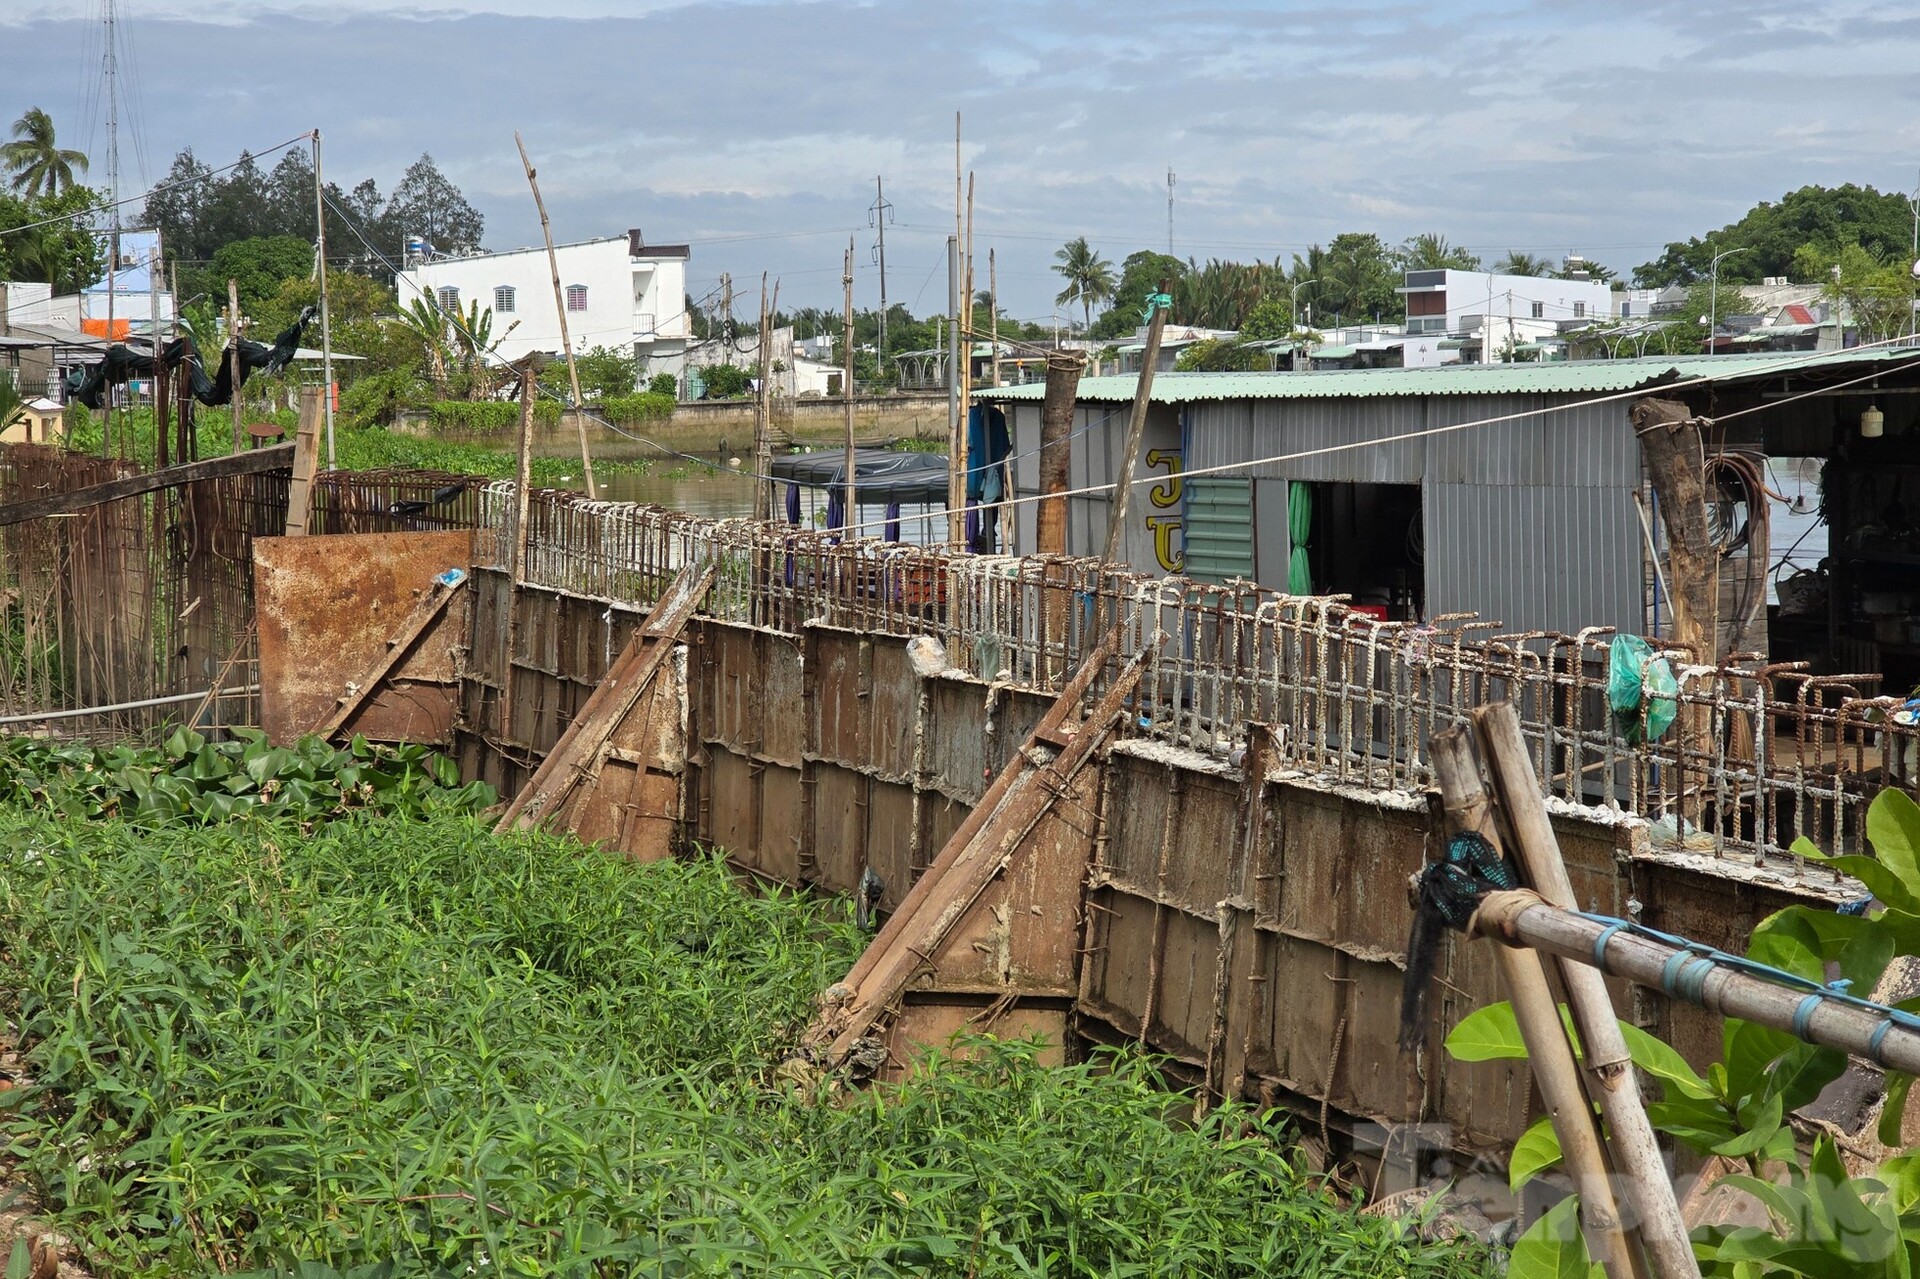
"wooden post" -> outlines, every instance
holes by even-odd
[[[1038,487],[1042,496],[1036,516],[1036,553],[1043,555],[1067,555],[1067,497],[1059,496],[1067,491],[1075,397],[1085,361],[1079,353],[1049,352],[1039,440]]]
[[[302,389],[289,492],[285,536],[304,536],[309,532],[311,489],[318,462],[319,438],[322,419],[322,388],[307,387]]]
[[[519,365],[520,414],[515,497],[516,511],[509,554],[505,658],[499,738],[503,742],[511,743],[514,683],[513,655],[519,632],[519,601],[529,543],[531,442],[533,426],[533,410],[538,361],[530,354]]]
[[[532,165],[520,134],[516,130],[515,139],[534,198],[541,222],[548,256],[561,338],[568,370],[572,401],[572,409],[577,429],[586,490],[589,499],[597,499],[597,489],[590,458],[582,398],[574,353],[572,349],[566,316],[566,307],[549,220],[537,183],[536,171]]]
[[[1105,565],[1117,562],[1123,543],[1122,538],[1134,472],[1137,466],[1150,400],[1150,394],[1166,318],[1166,308],[1155,304],[1148,326],[1144,350],[1119,471],[1115,477],[1112,501],[1103,558]],[[1161,281],[1160,292],[1166,292],[1171,281]]]
[[[1634,1279],[1636,1272],[1631,1248],[1621,1224],[1598,1135],[1541,958],[1535,953],[1496,945],[1495,956],[1508,990],[1536,1084],[1560,1144],[1564,1161],[1581,1197],[1581,1218],[1591,1253],[1605,1268],[1609,1279]],[[1478,833],[1498,850],[1501,844],[1468,730],[1456,727],[1434,735],[1430,742],[1433,771],[1442,797],[1447,835],[1466,830]]]
[[[850,236],[843,275],[844,297],[844,354],[843,389],[845,408],[844,472],[843,479],[844,490],[843,503],[845,538],[849,539],[858,536],[856,510],[855,410],[854,403],[853,240]]]
[[[1589,1094],[1599,1103],[1610,1133],[1610,1144],[1637,1220],[1633,1222],[1660,1279],[1697,1279],[1700,1273],[1664,1161],[1661,1156],[1602,974],[1591,966],[1559,960],[1558,967],[1584,1048]],[[1526,881],[1548,904],[1568,910],[1579,908],[1523,740],[1518,716],[1510,703],[1500,702],[1482,706],[1472,714],[1498,798],[1516,842],[1517,863]]]
[[[753,517],[756,522],[765,523],[771,516],[771,491],[769,478],[772,459],[769,384],[769,311],[767,297],[767,275],[763,271],[758,332],[758,377],[754,445],[754,494]]]
[[[239,345],[241,330],[241,318],[236,279],[228,278],[228,355],[231,389],[229,407],[233,452],[238,453],[248,447],[242,419],[241,385],[241,362]]]
[[[959,381],[959,429],[954,457],[955,484],[960,494],[960,541],[965,541],[965,516],[970,465],[971,381],[971,350],[974,340],[974,323],[973,252],[972,248],[974,175],[969,173],[967,179],[966,214],[963,243],[958,377]]]
[[[991,357],[991,385],[997,390],[1001,384],[1001,363],[998,348],[998,313],[997,270],[995,250],[990,247],[989,254],[990,335]]]

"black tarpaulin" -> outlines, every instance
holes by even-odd
[[[948,494],[948,458],[942,454],[904,452],[875,448],[861,448],[855,450],[855,481],[861,503],[943,504]],[[772,462],[772,474],[777,478],[810,487],[835,489],[843,484],[844,450],[829,449],[808,454],[777,455]]]
[[[155,375],[153,355],[117,344],[109,348],[102,359],[71,374],[66,382],[69,397],[94,410],[102,407],[108,387]],[[186,370],[194,398],[208,407],[229,404],[233,394],[231,362],[222,354],[212,378],[192,341],[182,336],[160,347],[160,361],[166,367]],[[268,346],[242,339],[239,344],[241,385],[256,371],[276,373],[286,366],[297,352],[304,330],[318,311],[310,306]]]

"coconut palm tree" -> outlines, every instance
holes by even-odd
[[[1479,270],[1481,264],[1480,259],[1464,247],[1451,245],[1444,235],[1429,232],[1417,235],[1403,242],[1399,252],[1405,270],[1455,269],[1465,271]]]
[[[1112,298],[1116,282],[1112,266],[1093,249],[1083,235],[1069,242],[1055,253],[1057,265],[1053,269],[1066,280],[1066,286],[1055,298],[1056,305],[1070,305],[1076,302],[1082,305],[1085,327],[1091,327],[1091,308]]]
[[[1542,277],[1549,275],[1553,268],[1550,261],[1523,251],[1512,250],[1492,268],[1494,273],[1517,276]]]
[[[75,185],[75,172],[85,173],[89,161],[83,152],[57,147],[53,122],[44,110],[32,106],[12,126],[13,141],[0,145],[0,161],[11,174],[11,189],[28,197],[53,196]]]

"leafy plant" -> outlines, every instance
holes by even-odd
[[[605,396],[601,402],[602,409],[608,418],[617,423],[628,424],[666,420],[672,416],[676,402],[671,393],[664,395],[651,391]]]
[[[211,823],[248,815],[311,822],[362,808],[407,817],[436,810],[475,811],[493,805],[497,795],[485,782],[462,785],[453,761],[420,745],[375,745],[356,735],[348,749],[338,749],[311,735],[287,747],[275,746],[256,730],[235,728],[232,740],[214,742],[191,730],[179,727],[158,748],[108,747],[21,737],[0,744],[0,802],[83,820],[120,817],[151,827],[177,822]]]
[[[1920,1169],[1900,1159],[1883,1166],[1880,1178],[1849,1179],[1841,1172],[1830,1141],[1817,1140],[1807,1163],[1799,1162],[1790,1116],[1817,1098],[1848,1067],[1845,1053],[1798,1040],[1786,1032],[1730,1018],[1723,1025],[1722,1057],[1701,1076],[1672,1047],[1628,1023],[1619,1023],[1633,1063],[1660,1084],[1663,1096],[1646,1107],[1653,1127],[1698,1152],[1742,1161],[1749,1173],[1729,1181],[1755,1194],[1774,1216],[1775,1232],[1739,1232],[1696,1240],[1703,1253],[1725,1264],[1715,1272],[1742,1276],[1746,1262],[1813,1276],[1843,1276],[1864,1263],[1892,1265],[1901,1256],[1920,1266]],[[1869,808],[1867,832],[1876,856],[1826,856],[1804,839],[1794,850],[1860,880],[1880,905],[1869,915],[1849,915],[1802,907],[1785,908],[1759,923],[1750,938],[1746,957],[1823,986],[1835,973],[1853,992],[1871,992],[1896,955],[1920,954],[1920,806],[1900,790],[1881,792]],[[1447,1049],[1458,1060],[1476,1061],[1527,1056],[1509,1003],[1475,1009],[1448,1034]],[[1516,1144],[1508,1169],[1514,1189],[1560,1161],[1561,1151],[1548,1119],[1542,1118]],[[1883,1145],[1898,1147],[1911,1076],[1890,1076],[1878,1134]],[[1767,1168],[1783,1165],[1789,1170],[1786,1188],[1764,1179]],[[1920,998],[1896,1006],[1920,1012]]]

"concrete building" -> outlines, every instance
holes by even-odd
[[[56,401],[43,397],[31,399],[24,405],[20,419],[0,430],[0,443],[58,443],[65,438],[64,407]]]
[[[686,308],[686,265],[690,250],[687,244],[645,244],[637,228],[625,234],[555,247],[565,304],[568,334],[576,352],[599,347],[633,352],[639,383],[658,372],[676,371],[674,358],[684,352],[692,330]],[[458,257],[427,256],[402,272],[401,300],[426,295],[447,311],[467,311],[473,302],[492,310],[497,354],[508,362],[535,351],[559,354],[562,346],[548,258],[544,246]]]
[[[1562,332],[1613,318],[1613,292],[1605,282],[1445,269],[1406,272],[1399,292],[1406,300],[1406,335],[1410,338],[1440,336],[1446,340],[1429,348],[1418,342],[1404,353],[1404,367],[1430,366],[1445,363],[1499,363],[1511,361],[1519,347],[1557,337]]]

